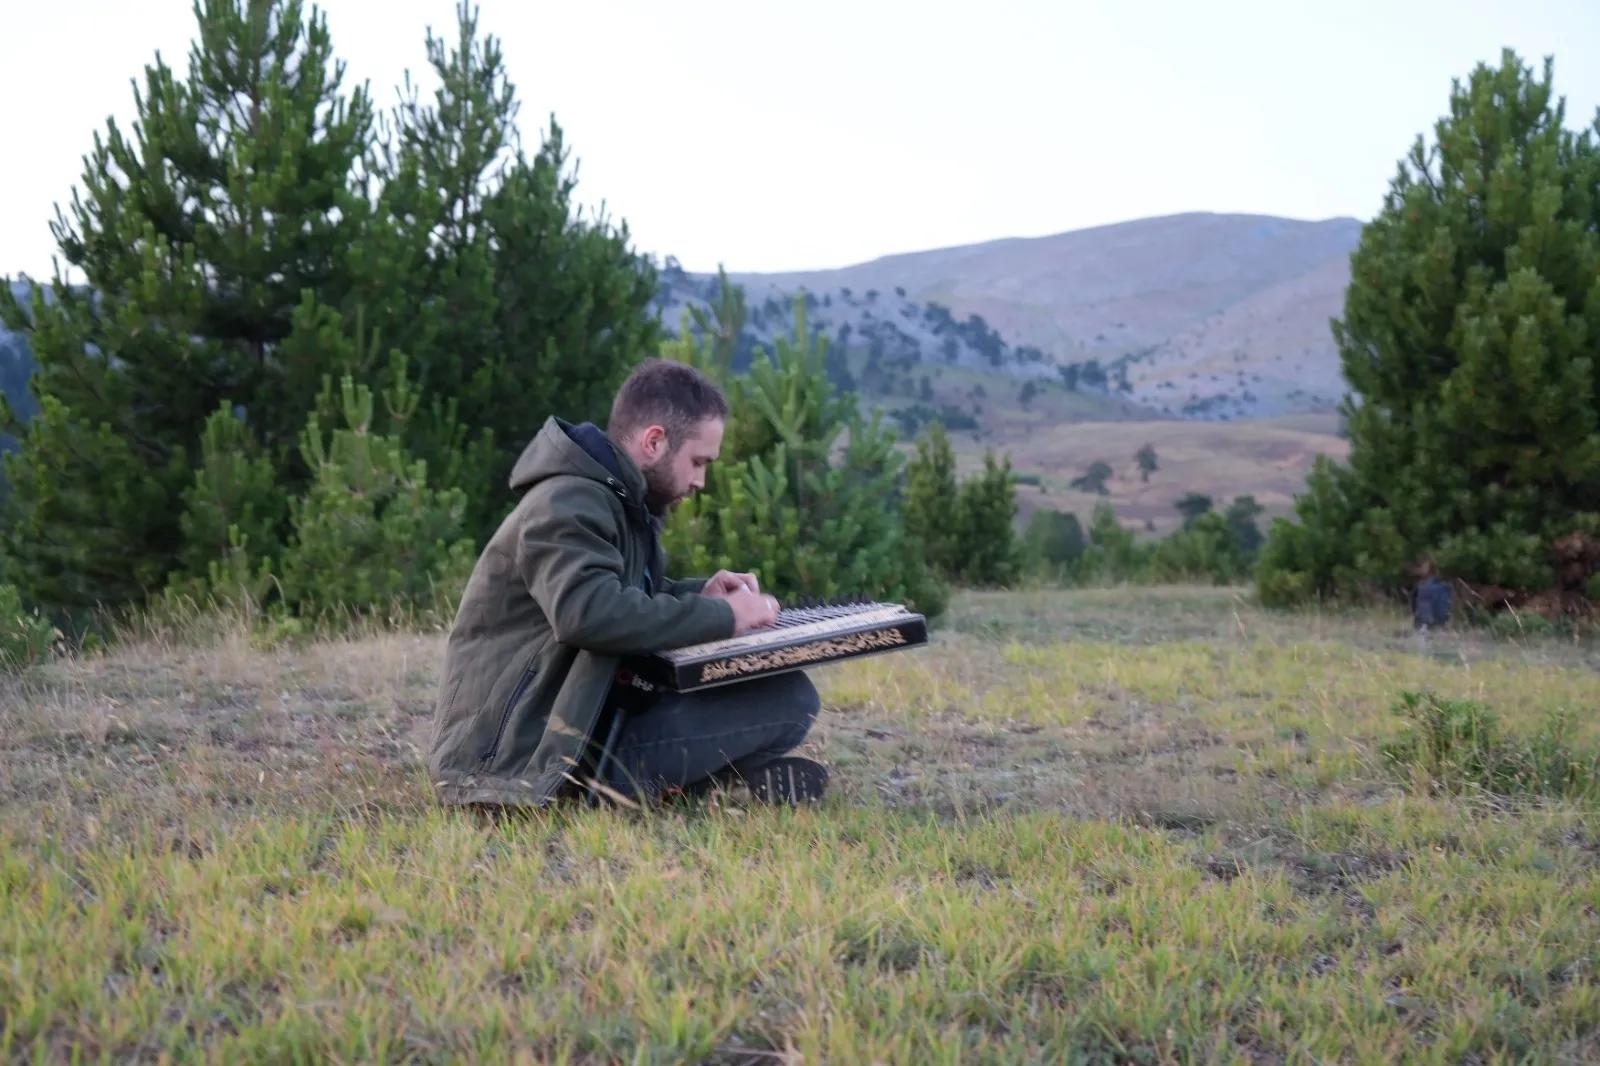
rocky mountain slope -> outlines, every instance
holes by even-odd
[[[914,379],[926,365],[965,366],[1024,379],[1058,379],[1081,391],[1110,393],[1136,410],[1178,418],[1231,419],[1331,410],[1344,390],[1328,321],[1339,314],[1361,223],[1347,218],[1305,222],[1266,216],[1195,213],[1134,221],[1038,238],[1019,238],[891,256],[835,270],[730,276],[747,293],[750,341],[765,343],[792,329],[791,300],[804,293],[814,323],[868,363]],[[667,325],[675,327],[684,308],[715,300],[716,277],[683,272],[670,259],[663,273],[661,306]]]

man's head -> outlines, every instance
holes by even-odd
[[[729,408],[726,397],[711,378],[696,368],[670,360],[650,359],[638,366],[623,384],[614,401],[606,434],[615,441],[642,471],[648,487],[647,507],[661,514],[704,486],[706,466],[718,456]]]

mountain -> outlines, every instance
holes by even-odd
[[[1120,401],[1118,417],[1135,414],[1216,420],[1331,410],[1344,390],[1328,322],[1339,314],[1361,223],[1350,217],[1308,222],[1261,215],[1193,213],[1138,220],[1037,238],[1009,238],[972,245],[895,255],[833,270],[729,275],[746,293],[752,339],[765,343],[792,327],[791,299],[804,293],[816,324],[853,351],[915,378],[925,366],[964,366],[1042,381],[1062,380]],[[716,277],[683,272],[671,259],[663,272],[661,308],[670,327],[688,305],[704,306],[716,297]]]
[[[1342,258],[1260,290],[1127,361],[1134,396],[1154,406],[1198,418],[1214,411],[1269,415],[1300,411],[1332,411],[1345,388],[1328,321],[1340,314],[1349,277],[1348,263]]]

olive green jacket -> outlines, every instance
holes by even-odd
[[[732,636],[734,612],[725,600],[698,595],[705,580],[665,581],[664,558],[644,503],[646,484],[637,466],[590,427],[575,427],[552,416],[516,462],[509,484],[522,498],[488,542],[470,576],[446,645],[428,765],[437,796],[445,803],[545,804],[582,775],[577,763],[585,755],[621,658]],[[587,430],[591,452],[574,438],[575,429]],[[603,464],[597,456],[607,449],[615,462]]]

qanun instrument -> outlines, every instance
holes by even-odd
[[[808,601],[782,607],[775,624],[741,636],[683,647],[645,657],[634,664],[639,677],[648,683],[682,693],[844,660],[911,648],[928,643],[925,617],[898,604],[854,598]]]

